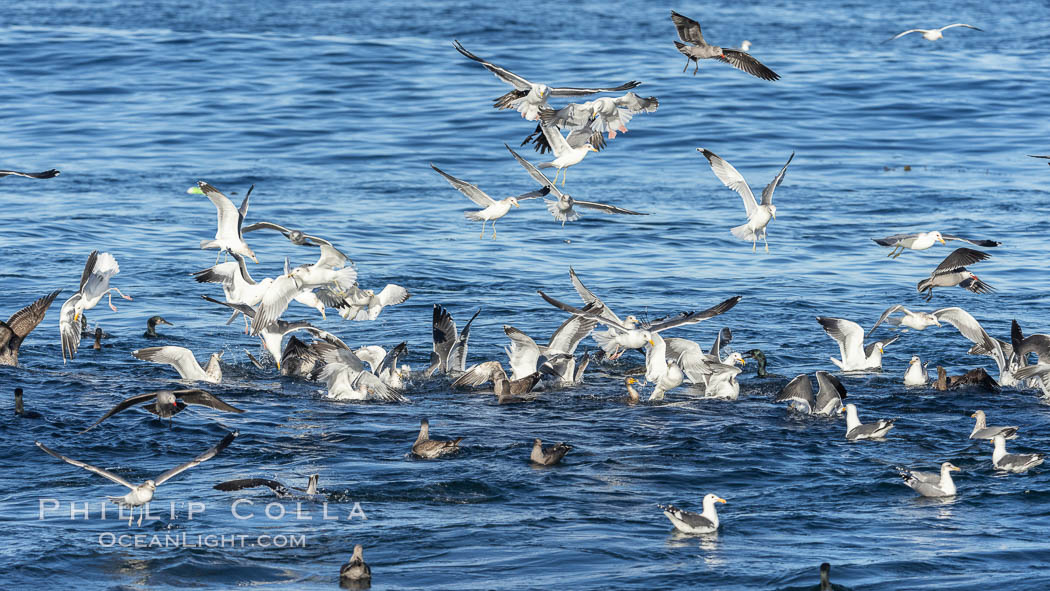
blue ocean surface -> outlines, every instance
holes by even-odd
[[[855,590],[1050,589],[1050,468],[1007,476],[992,469],[990,443],[967,440],[977,408],[993,423],[1022,427],[1010,451],[1050,452],[1050,406],[1033,390],[1006,388],[999,393],[904,388],[901,377],[912,354],[955,373],[996,366],[949,325],[908,332],[887,348],[882,373],[840,377],[863,420],[898,418],[885,442],[846,442],[843,419],[808,419],[771,399],[797,373],[833,369],[838,350],[814,316],[848,317],[867,329],[891,303],[922,310],[961,305],[994,337],[1008,340],[1013,318],[1029,333],[1050,332],[1046,256],[1050,168],[1026,154],[1049,154],[1050,9],[1045,2],[742,2],[669,6],[638,2],[308,2],[13,2],[5,7],[0,40],[1,169],[62,171],[53,179],[0,178],[0,313],[5,317],[56,288],[64,291],[21,349],[20,366],[0,372],[0,587],[103,589],[333,588],[354,544],[363,544],[376,589],[814,589],[820,562],[832,563],[832,581]],[[403,405],[325,400],[323,384],[282,377],[258,344],[201,294],[222,298],[218,285],[196,283],[190,274],[213,265],[216,253],[198,248],[215,234],[215,207],[186,189],[206,180],[238,201],[254,183],[247,221],[274,221],[329,239],[354,260],[362,288],[405,285],[412,298],[369,322],[348,322],[293,303],[285,319],[308,319],[354,346],[407,344],[413,375]],[[737,402],[711,401],[684,385],[660,403],[624,405],[623,374],[644,361],[638,352],[589,368],[581,386],[545,392],[533,404],[498,406],[490,392],[452,391],[446,377],[427,379],[433,304],[443,304],[462,325],[475,312],[468,363],[506,359],[504,325],[516,326],[542,343],[568,316],[539,299],[537,289],[575,305],[569,267],[618,314],[651,319],[743,296],[723,317],[666,332],[709,345],[722,325],[733,329],[733,350],[762,349],[776,378],[757,379],[749,362]],[[499,198],[538,188],[502,145],[517,146],[535,124],[490,103],[511,88],[454,50],[452,40],[530,80],[564,86],[615,85],[639,79],[638,95],[658,97],[659,110],[637,115],[607,148],[568,170],[566,193],[650,214],[640,218],[589,212],[562,227],[538,201],[527,201],[497,223],[495,241],[462,215],[475,207],[429,168],[429,162]],[[237,416],[194,407],[169,425],[142,411],[125,411],[83,435],[76,434],[125,397],[156,389],[188,387],[170,368],[137,360],[129,352],[157,344],[187,346],[201,359],[223,350],[224,383],[204,388],[246,412]],[[959,242],[891,259],[870,238],[930,230],[1003,242],[973,270],[998,290],[986,296],[946,287],[924,304],[914,288]],[[74,360],[63,364],[59,341],[59,305],[76,291],[85,260],[95,250],[112,253],[121,268],[110,284],[133,296],[86,312],[110,336],[97,351],[86,338]],[[128,527],[103,500],[124,488],[44,454],[34,441],[138,483],[196,456],[236,428],[241,434],[222,454],[158,487],[150,521]],[[729,228],[746,222],[740,198],[715,177],[698,146],[732,162],[758,192],[796,154],[776,195],[767,253],[731,236]],[[675,47],[669,8],[701,21],[707,40],[730,47],[750,39],[752,54],[783,77],[770,83],[709,59],[694,77]],[[262,231],[247,236],[261,263],[248,263],[256,280],[317,259],[317,251]],[[722,496],[720,532],[695,538],[675,535],[657,503],[697,510],[707,492]],[[233,478],[267,477],[299,486],[317,472],[326,502],[278,500],[264,488],[222,493],[211,486]],[[960,466],[953,499],[924,500],[903,484],[896,466],[934,471],[945,460]],[[407,454],[424,417],[438,438],[465,437],[458,455],[430,462]],[[561,465],[540,469],[526,461],[535,437],[574,446]],[[984,29],[951,28],[935,43],[914,34],[882,44],[902,30],[958,22]],[[41,419],[16,418],[11,392],[17,386]],[[171,321],[157,341],[142,337],[147,318],[158,313]],[[244,351],[265,360],[257,370]]]

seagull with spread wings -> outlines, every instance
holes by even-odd
[[[457,326],[452,316],[445,308],[438,304],[434,304],[432,322],[433,350],[430,358],[431,364],[425,372],[426,377],[432,376],[435,371],[448,375],[461,373],[466,370],[466,360],[471,325],[481,311],[480,307],[466,324],[461,332],[457,332]]]
[[[946,241],[955,240],[983,247],[998,247],[1002,242],[982,239],[971,239],[948,234],[943,234],[937,230],[928,232],[894,234],[884,238],[871,239],[881,246],[893,247],[891,251],[887,256],[893,258],[899,257],[905,249],[916,250],[926,250],[938,242],[946,245]]]
[[[640,215],[649,215],[644,213],[637,212],[601,203],[576,200],[569,195],[561,192],[543,173],[505,144],[507,148],[515,158],[537,182],[550,189],[550,193],[556,200],[545,200],[548,209],[557,221],[561,221],[564,227],[565,221],[576,221],[580,216],[573,206],[578,206],[603,212],[609,214]]]
[[[119,267],[113,256],[108,253],[100,253],[96,250],[90,254],[83,270],[79,290],[63,303],[60,313],[60,330],[63,360],[73,358],[79,346],[82,332],[80,322],[84,311],[94,308],[104,295],[108,295],[109,308],[114,311],[118,311],[112,302],[112,291],[116,291],[124,299],[131,300],[132,298],[124,294],[117,288],[108,286],[110,278],[119,273]]]
[[[977,294],[993,293],[995,289],[978,278],[975,274],[968,270],[966,266],[988,259],[991,256],[986,253],[967,248],[958,248],[945,258],[928,277],[918,282],[916,290],[920,293],[927,292],[925,299],[927,301],[932,300],[933,288],[957,286]]]
[[[824,317],[816,317],[818,321],[828,335],[832,337],[839,345],[841,360],[831,357],[831,361],[843,371],[863,371],[880,370],[885,346],[890,345],[898,339],[899,335],[886,342],[879,341],[865,346],[863,342],[864,338],[864,332],[860,325],[852,321],[840,318]]]
[[[206,366],[202,368],[190,350],[186,348],[177,346],[164,346],[160,347],[149,347],[133,351],[132,355],[138,359],[160,364],[169,364],[177,371],[182,379],[193,381],[203,381],[217,384],[222,382],[222,372],[219,361],[224,352],[212,353]]]
[[[753,253],[757,248],[757,241],[760,236],[765,244],[765,251],[769,252],[768,243],[766,239],[766,227],[771,219],[776,220],[776,207],[772,202],[773,192],[782,183],[787,168],[794,156],[794,151],[781,170],[763,190],[761,203],[757,202],[751,189],[741,174],[729,163],[712,152],[703,148],[696,149],[708,160],[714,173],[724,185],[738,193],[743,200],[748,220],[746,224],[732,228],[731,233],[739,239],[753,241]]]
[[[0,321],[0,366],[17,366],[19,349],[23,341],[36,327],[43,319],[48,309],[61,290],[56,290],[14,313],[6,322]]]
[[[213,203],[217,210],[217,228],[214,240],[201,240],[200,249],[217,249],[242,255],[258,263],[256,256],[252,250],[243,239],[242,232],[242,225],[248,208],[250,195],[254,185],[248,190],[240,207],[235,207],[230,199],[214,187],[203,181],[198,181],[198,186],[201,192]]]
[[[58,176],[61,172],[56,169],[50,169],[42,172],[24,172],[8,170],[0,170],[0,178],[8,176],[18,176],[27,178],[42,179],[52,178]]]
[[[922,33],[922,37],[926,40],[931,41],[935,41],[943,38],[943,31],[952,28],[959,27],[963,27],[979,31],[983,31],[982,29],[968,24],[960,23],[955,23],[936,29],[910,29],[882,42],[884,43],[895,40],[911,33]]]
[[[38,441],[34,443],[47,453],[65,462],[92,472],[132,490],[122,497],[108,497],[110,502],[126,507],[132,508],[144,505],[152,500],[157,487],[186,470],[196,466],[214,457],[224,449],[238,436],[239,432],[235,431],[228,434],[216,445],[192,460],[182,464],[163,473],[154,479],[149,479],[139,485],[135,485],[121,477],[108,471],[80,461],[69,458],[47,447]],[[138,523],[141,525],[145,510],[140,515]],[[133,510],[128,522],[130,527],[133,515]]]
[[[494,107],[498,109],[515,108],[526,120],[537,120],[540,112],[546,105],[547,98],[554,97],[583,96],[603,92],[616,92],[633,89],[642,83],[634,80],[616,87],[608,88],[599,87],[595,88],[552,87],[545,84],[531,82],[515,74],[504,68],[486,61],[465,49],[457,40],[453,42],[456,50],[466,57],[480,63],[502,81],[514,86],[514,90],[494,100]]]
[[[79,433],[84,433],[92,429],[110,417],[137,404],[142,404],[142,408],[154,414],[161,419],[168,418],[170,429],[172,417],[186,409],[188,405],[199,405],[226,412],[243,413],[244,411],[228,404],[206,391],[198,389],[185,389],[183,390],[162,390],[140,394],[127,398],[119,403],[89,427]]]
[[[520,195],[505,198],[497,201],[478,188],[477,186],[448,174],[430,163],[432,168],[446,179],[450,185],[483,209],[479,211],[470,211],[465,213],[466,219],[483,222],[480,238],[483,238],[486,221],[492,221],[492,239],[496,238],[495,222],[507,214],[512,206],[519,207],[519,201],[541,197],[549,193],[550,189],[546,187],[541,189]]]
[[[687,57],[687,63],[682,72],[686,71],[690,62],[695,62],[694,77],[698,70],[700,59],[716,59],[743,71],[765,80],[772,81],[778,80],[780,76],[753,57],[745,51],[721,47],[708,44],[703,37],[699,23],[672,10],[671,17],[679,36],[684,43],[674,41],[676,48]]]

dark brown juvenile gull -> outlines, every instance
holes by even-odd
[[[137,404],[143,404],[143,408],[163,419],[168,418],[170,427],[170,420],[177,414],[183,411],[189,404],[204,406],[226,412],[243,413],[244,411],[226,403],[206,391],[198,389],[187,389],[183,390],[163,390],[145,393],[130,397],[120,402],[98,420],[80,433],[87,432],[110,417]]]
[[[433,440],[429,438],[429,423],[427,419],[422,419],[419,433],[416,440],[412,446],[411,450],[414,455],[421,458],[431,459],[443,456],[455,452],[459,450],[459,442],[464,438],[460,437],[453,440]]]
[[[919,293],[927,292],[926,301],[932,299],[933,289],[937,287],[945,287],[958,286],[978,294],[990,293],[996,290],[982,281],[973,273],[967,270],[966,266],[988,259],[991,255],[967,248],[958,248],[945,258],[931,274],[929,278],[919,281],[916,288]]]
[[[572,447],[564,443],[560,443],[543,449],[541,438],[534,439],[532,450],[530,456],[530,461],[537,464],[547,466],[553,465],[559,463]]]
[[[698,70],[700,59],[717,59],[743,71],[765,80],[772,81],[778,80],[780,76],[744,51],[720,47],[708,44],[703,37],[699,23],[672,10],[671,17],[679,36],[686,43],[674,42],[677,49],[687,57],[687,63],[682,72],[686,71],[690,62],[695,62],[694,77]]]
[[[505,371],[499,361],[488,361],[473,366],[455,380],[450,387],[454,388],[479,386],[492,380],[494,387],[494,392],[499,398],[512,397],[520,397],[530,392],[540,379],[540,375],[537,371],[516,380],[509,380]]]
[[[562,222],[563,227],[566,221],[574,221],[580,218],[573,206],[578,206],[599,211],[608,214],[643,215],[649,214],[632,211],[602,203],[576,200],[569,195],[563,193],[538,169],[520,156],[506,144],[507,148],[515,158],[537,182],[550,189],[550,193],[556,200],[545,200],[548,209],[555,219]]]
[[[38,441],[34,443],[47,453],[61,460],[104,477],[132,490],[122,497],[108,497],[109,502],[128,507],[142,506],[151,500],[158,486],[182,472],[214,457],[224,449],[238,436],[239,432],[235,431],[228,434],[216,445],[192,460],[175,467],[163,473],[154,479],[147,480],[141,484],[136,486],[123,478],[106,470],[67,457],[45,446]],[[140,526],[145,512],[143,510],[138,521]],[[129,517],[129,527],[132,520],[133,512]]]
[[[0,177],[13,176],[18,176],[27,178],[42,179],[52,178],[57,176],[61,173],[56,169],[50,169],[42,172],[24,172],[8,170],[0,170]]]
[[[583,96],[603,92],[615,92],[629,90],[641,84],[637,81],[632,81],[616,87],[608,88],[593,88],[553,87],[538,83],[531,82],[499,66],[486,61],[465,49],[457,40],[453,45],[462,55],[480,63],[500,80],[514,86],[514,90],[494,100],[494,107],[498,109],[515,108],[528,120],[538,120],[540,110],[544,108],[549,97]]]
[[[36,327],[43,319],[47,310],[61,290],[56,290],[14,313],[6,322],[0,320],[0,365],[11,366],[17,366],[19,349],[23,341]]]

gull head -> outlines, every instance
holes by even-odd
[[[258,265],[259,262],[255,254],[251,249],[246,247],[245,255]]]
[[[519,207],[519,203],[516,197],[512,197],[508,198],[508,203],[513,206],[515,207]]]
[[[585,148],[589,151],[594,152],[598,152],[598,151],[591,143],[587,143],[582,146]]]
[[[914,365],[920,363],[920,358],[917,356],[912,356],[910,360],[909,365]]]
[[[926,312],[918,312],[914,314],[921,319],[923,323],[929,326],[941,326],[941,325],[938,319],[934,314]]]
[[[985,414],[983,410],[978,410],[969,416],[972,418],[984,418]]]
[[[638,325],[639,322],[636,316],[632,315],[628,315],[624,320],[624,324],[627,328],[631,328]]]
[[[732,352],[726,360],[724,364],[732,366],[738,363],[742,366],[746,366],[746,359],[738,352]]]
[[[771,203],[768,207],[771,215],[774,220],[776,219],[776,206],[772,204]]]
[[[943,472],[945,470],[956,471],[961,471],[961,469],[950,462],[944,462],[941,467]]]
[[[146,481],[140,486],[147,489],[152,492],[156,490],[157,486],[154,480],[151,479]]]
[[[943,245],[946,245],[946,242],[939,231],[933,231],[929,234],[935,241],[939,242]]]
[[[704,496],[703,503],[705,505],[712,505],[716,502],[722,503],[724,504],[728,502],[726,500],[714,494],[710,493]]]
[[[748,52],[752,44],[749,40],[744,40],[741,44],[741,51]]]

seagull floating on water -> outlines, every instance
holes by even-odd
[[[434,440],[429,438],[429,423],[427,419],[422,419],[419,434],[411,449],[412,453],[419,458],[431,459],[439,457],[459,451],[459,442],[464,438],[460,437],[453,440]]]
[[[363,561],[363,549],[362,545],[358,544],[354,546],[352,555],[349,561],[343,565],[340,570],[340,587],[358,590],[365,589],[370,588],[371,570],[368,564]]]
[[[456,50],[466,57],[480,63],[499,79],[515,87],[515,89],[494,100],[494,107],[498,109],[515,108],[527,120],[537,120],[540,112],[546,105],[547,98],[553,97],[582,96],[603,92],[615,92],[629,90],[641,84],[637,81],[632,81],[616,87],[608,88],[589,88],[551,87],[544,84],[531,82],[499,66],[486,61],[465,49],[457,40],[453,42]]]
[[[907,369],[903,377],[903,384],[906,386],[925,386],[928,381],[928,374],[926,369],[929,362],[923,364],[918,356],[912,356]]]
[[[1005,437],[1001,434],[997,434],[992,437],[992,442],[994,446],[993,457],[992,455],[993,464],[996,469],[1017,473],[1021,473],[1041,464],[1044,462],[1044,454],[1010,454],[1006,452],[1005,443]]]
[[[694,77],[698,70],[700,59],[715,59],[727,63],[733,67],[768,81],[778,80],[780,76],[743,50],[724,48],[708,44],[703,37],[699,23],[672,10],[671,17],[680,39],[686,43],[674,42],[677,49],[688,58],[683,72],[686,71],[690,62],[695,62]]]
[[[558,443],[543,449],[541,439],[537,438],[534,441],[530,456],[530,461],[536,464],[547,466],[558,464],[562,459],[572,448],[572,447],[564,443]]]
[[[881,419],[874,423],[862,424],[859,419],[856,406],[851,403],[838,410],[847,414],[846,439],[853,441],[863,439],[882,439],[893,427],[894,419]]]
[[[676,530],[688,534],[706,534],[716,532],[719,526],[719,519],[715,507],[716,502],[725,504],[726,500],[714,494],[708,494],[703,498],[702,505],[703,509],[702,514],[679,509],[672,505],[659,505]]]
[[[132,490],[122,497],[108,497],[110,502],[123,506],[132,508],[144,505],[152,499],[157,487],[184,471],[212,458],[222,451],[240,434],[237,430],[228,434],[216,445],[192,460],[182,464],[163,473],[154,479],[147,480],[139,485],[135,485],[121,477],[103,469],[67,457],[47,447],[38,441],[34,443],[47,453],[61,460],[104,477]],[[146,510],[142,510],[138,522],[140,526]],[[133,515],[133,511],[128,521],[130,526]]]
[[[969,437],[971,439],[981,439],[990,440],[997,435],[1001,435],[1006,439],[1012,439],[1016,438],[1019,427],[1015,426],[987,426],[986,421],[986,413],[982,410],[978,410],[970,416],[976,420],[974,427]]]
[[[950,462],[943,462],[939,473],[924,472],[909,470],[902,470],[901,475],[904,479],[905,484],[924,497],[947,497],[956,495],[956,487],[951,476],[951,471],[958,471],[962,470]]]
[[[787,168],[794,156],[794,151],[770,184],[763,189],[761,203],[757,202],[748,184],[741,174],[729,163],[712,152],[703,148],[696,149],[708,160],[714,173],[724,185],[738,193],[743,200],[748,221],[746,224],[732,228],[731,233],[739,239],[753,241],[753,253],[757,248],[757,238],[762,238],[765,244],[765,251],[769,252],[766,236],[766,228],[770,220],[776,218],[776,206],[772,204],[773,192],[782,183]]]
[[[48,309],[61,290],[56,290],[51,293],[37,300],[14,313],[6,322],[0,321],[0,366],[17,366],[19,350],[23,341],[39,324],[43,319]]]

